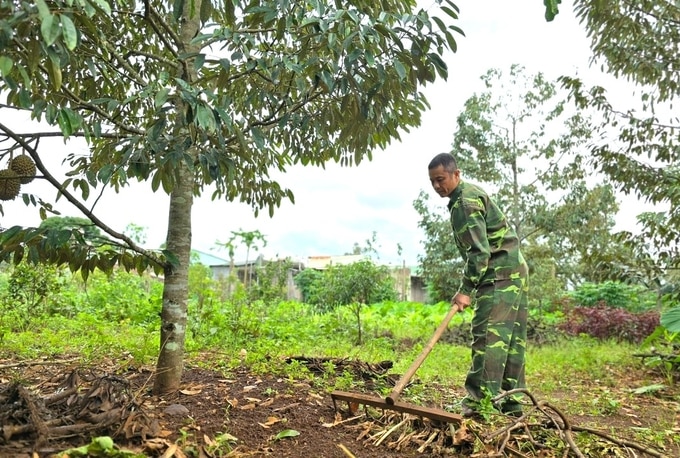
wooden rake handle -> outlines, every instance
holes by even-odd
[[[458,307],[457,306],[452,306],[448,313],[431,338],[423,349],[420,354],[405,373],[400,378],[393,389],[391,393],[387,396],[385,400],[387,404],[394,405],[403,390],[428,355],[447,327],[453,317],[458,311]]]

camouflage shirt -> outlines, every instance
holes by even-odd
[[[515,231],[495,202],[479,187],[461,181],[449,197],[450,220],[458,249],[465,263],[462,282],[459,291],[470,296],[479,286],[492,283],[496,280],[518,278],[527,274],[527,267],[519,248],[519,240]]]

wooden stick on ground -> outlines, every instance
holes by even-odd
[[[0,365],[0,370],[17,367],[25,367],[45,365],[45,366],[50,365],[59,365],[71,363],[78,362],[78,359],[71,359],[69,360],[43,361],[26,361],[14,363]]]

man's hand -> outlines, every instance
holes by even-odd
[[[451,302],[452,307],[458,307],[458,311],[462,312],[463,310],[471,304],[471,297],[467,295],[460,293],[456,293],[452,299]]]

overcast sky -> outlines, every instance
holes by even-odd
[[[545,22],[543,3],[537,0],[457,0],[461,17],[457,25],[464,30],[466,36],[458,38],[458,52],[447,56],[449,79],[423,89],[432,108],[423,115],[423,124],[383,151],[376,151],[372,162],[363,162],[359,167],[343,168],[330,164],[326,169],[297,167],[280,178],[280,183],[294,191],[296,204],[285,202],[271,219],[266,212],[255,219],[251,209],[244,205],[210,200],[209,195],[196,200],[193,213],[193,248],[227,258],[226,252],[214,251],[216,240],[227,241],[233,230],[261,231],[268,244],[259,251],[266,257],[287,256],[302,259],[316,255],[338,255],[350,251],[356,242],[363,246],[375,230],[382,262],[416,265],[423,237],[413,205],[421,189],[427,191],[433,199],[439,199],[429,186],[427,164],[436,153],[449,151],[453,138],[455,120],[467,98],[482,89],[479,77],[492,67],[508,70],[513,63],[523,64],[530,72],[541,71],[552,79],[564,74],[581,76],[589,82],[601,84],[603,80],[597,71],[589,68],[590,52],[586,35],[574,16],[570,0],[563,1],[558,17],[551,23]],[[102,220],[120,232],[131,222],[146,229],[148,247],[156,248],[164,242],[167,229],[168,197],[161,193],[152,193],[148,185],[138,185],[117,195],[110,191],[98,203],[97,210]],[[3,203],[5,215],[0,220],[0,226],[40,224],[37,211],[17,200]],[[41,143],[40,153],[53,159],[63,157],[65,149],[63,142],[46,140]],[[54,191],[36,179],[24,189],[53,201]],[[626,205],[626,212],[618,218],[622,226],[633,226],[636,209]],[[74,209],[61,202],[57,207],[65,215],[82,216]],[[86,149],[85,145],[72,142],[67,147]],[[7,113],[0,113],[2,121],[10,124]],[[245,258],[245,250],[238,250],[237,258]],[[400,257],[397,253],[398,243],[404,249]]]

